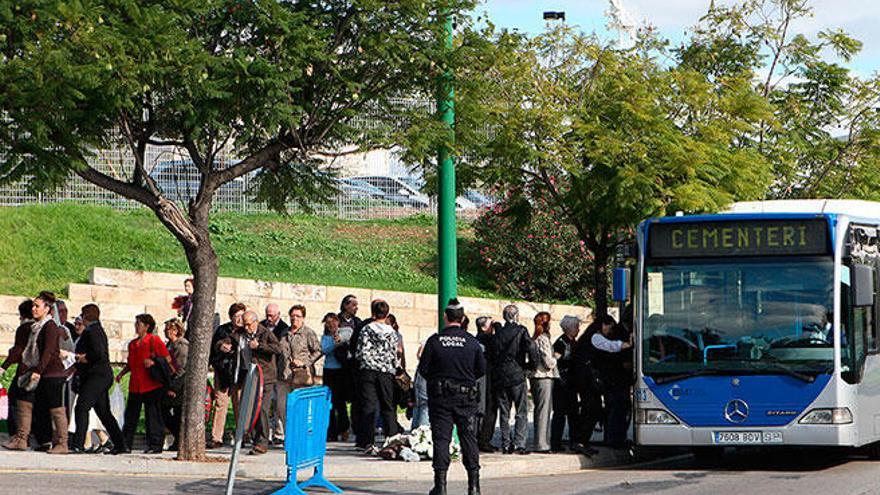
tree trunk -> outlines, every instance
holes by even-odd
[[[189,332],[191,336],[185,381],[183,407],[178,459],[182,460],[197,461],[204,460],[206,440],[205,434],[204,399],[206,388],[210,347],[214,321],[218,272],[218,259],[209,239],[207,229],[197,229],[199,240],[198,247],[186,248],[187,259],[194,277],[193,307],[188,322]]]
[[[608,295],[609,283],[607,270],[611,249],[602,242],[600,242],[593,251],[594,259],[593,281],[594,291],[595,316],[598,318],[608,314]]]

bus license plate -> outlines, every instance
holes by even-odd
[[[715,432],[714,437],[715,444],[742,445],[766,444],[783,443],[782,432],[740,431],[742,432],[732,431],[726,431],[724,432]]]

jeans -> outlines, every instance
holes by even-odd
[[[512,449],[525,450],[528,422],[527,412],[528,412],[526,385],[525,381],[515,385],[504,387],[500,387],[497,391],[501,437],[501,447],[508,450]],[[516,410],[515,416],[514,435],[511,439],[510,424],[510,411],[513,406]]]
[[[414,430],[423,425],[430,425],[427,383],[425,379],[417,372],[414,379],[414,385],[416,402],[412,414],[411,430]]]
[[[337,441],[341,435],[347,432],[351,425],[348,414],[347,407],[349,400],[350,382],[349,384],[350,376],[346,369],[329,369],[325,367],[323,378],[324,384],[331,390],[332,409],[328,429],[328,441]]]

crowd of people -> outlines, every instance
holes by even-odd
[[[260,365],[264,383],[260,418],[248,439],[252,455],[264,454],[272,444],[283,444],[286,425],[286,402],[289,391],[316,384],[316,364],[323,360],[322,383],[331,389],[333,406],[327,436],[328,441],[350,441],[365,454],[377,454],[377,431],[389,437],[406,430],[398,421],[398,407],[407,408],[411,430],[431,423],[428,381],[418,372],[412,380],[406,370],[404,338],[386,300],[371,300],[369,318],[359,319],[359,300],[352,294],[342,299],[339,312],[323,315],[321,336],[305,324],[307,309],[300,303],[289,308],[286,322],[277,303],[265,306],[263,319],[241,302],[229,306],[227,322],[217,326],[211,340],[209,362],[213,375],[213,414],[208,424],[207,448],[224,446],[229,404],[238,418],[242,392],[250,363]],[[157,333],[157,323],[149,313],[135,316],[134,337],[127,345],[127,361],[115,380],[130,375],[122,426],[111,411],[109,395],[114,379],[106,337],[97,304],[85,304],[73,323],[69,323],[66,306],[48,291],[20,304],[21,323],[0,374],[13,364],[18,364],[9,392],[11,408],[9,423],[11,439],[2,446],[12,450],[27,450],[33,438],[36,448],[53,454],[95,452],[118,454],[131,452],[141,412],[145,415],[146,454],[178,449],[180,435],[183,387],[189,356],[186,323],[190,310],[191,280],[187,280],[187,296],[175,302],[179,317],[164,322],[164,340]],[[626,445],[632,377],[630,330],[609,316],[598,317],[581,332],[584,321],[569,315],[560,320],[560,334],[554,339],[550,313],[536,314],[531,332],[521,325],[516,305],[505,306],[500,322],[487,315],[476,318],[474,332],[485,358],[486,374],[479,379],[478,450],[511,453],[576,451],[591,454],[590,440],[597,425],[602,426],[607,444],[617,447]],[[527,446],[529,395],[533,404],[533,445]],[[460,329],[469,332],[470,319],[463,315]],[[492,444],[497,425],[500,430],[500,444]],[[426,338],[415,355],[421,359]],[[166,430],[173,440],[166,450]],[[567,425],[568,446],[562,445]]]

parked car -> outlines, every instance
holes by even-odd
[[[201,174],[191,160],[174,160],[161,162],[153,168],[149,175],[155,182],[158,188],[164,193],[166,197],[174,201],[186,202],[197,195],[201,178]],[[252,178],[257,173],[253,172],[247,176],[239,177],[220,186],[216,194],[220,197],[226,199],[237,199],[246,192],[248,180]]]
[[[347,197],[354,199],[385,199],[385,193],[380,189],[362,180],[351,178],[336,178],[340,192]]]
[[[467,210],[481,208],[489,206],[495,202],[480,191],[473,189],[466,189],[460,196],[456,197],[456,209]],[[418,191],[422,191],[424,187],[425,183],[423,179],[419,177],[406,176],[397,178]]]
[[[429,198],[425,195],[400,178],[385,176],[359,176],[352,179],[365,182],[381,190],[384,194],[384,199],[400,206],[415,207],[424,208],[430,205]]]

